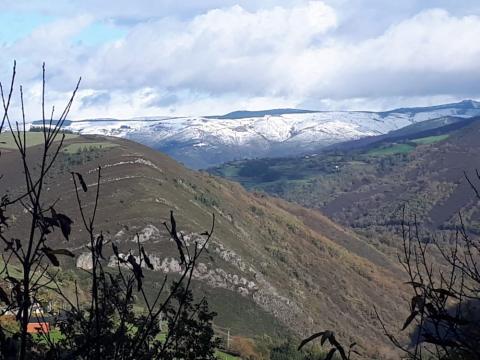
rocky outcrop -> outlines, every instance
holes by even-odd
[[[262,308],[276,317],[284,323],[297,324],[304,326],[301,319],[305,319],[305,314],[297,303],[279,293],[275,287],[266,280],[264,276],[251,265],[244,261],[240,255],[217,241],[212,241],[207,245],[210,249],[210,254],[217,257],[230,265],[229,270],[219,267],[214,267],[211,263],[199,262],[192,275],[193,279],[199,280],[211,287],[224,289],[233,291],[245,297],[249,297]],[[166,274],[180,274],[185,270],[177,258],[170,256],[162,256],[157,253],[150,253],[149,258],[154,270]],[[207,236],[191,233],[178,232],[178,236],[187,247],[202,247],[207,239]],[[150,224],[142,229],[138,234],[140,243],[160,240],[160,232],[158,228]],[[91,266],[91,259],[86,252],[77,261],[77,266]],[[117,268],[118,262],[115,256],[110,256],[108,266]],[[115,235],[117,239],[126,238],[127,234],[123,230]],[[129,254],[119,254],[125,261]],[[129,267],[128,263],[119,263],[123,267]],[[138,255],[134,255],[137,262],[141,262]],[[142,261],[142,267],[146,268],[146,264]],[[136,241],[136,237],[129,240]],[[169,243],[174,241],[170,238]]]
[[[92,256],[90,252],[84,252],[77,257],[76,262],[76,267],[85,270],[92,270],[93,267]]]
[[[143,228],[139,233],[138,231],[138,239],[140,243],[142,243],[151,240],[156,240],[160,238],[160,232],[158,228],[151,224],[149,224]],[[132,240],[130,241],[136,242],[137,240],[137,236],[134,236]]]

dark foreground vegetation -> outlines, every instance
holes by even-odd
[[[204,250],[214,230],[214,217],[211,228],[203,233],[204,241],[188,246],[179,234],[173,212],[168,223],[163,224],[177,245],[179,259],[184,271],[179,279],[170,285],[165,280],[154,297],[147,296],[143,286],[143,267],[152,268],[148,255],[138,239],[137,246],[126,255],[120,254],[114,243],[106,244],[101,229],[96,228],[95,221],[101,190],[101,171],[99,167],[96,190],[91,194],[81,173],[72,173],[72,181],[90,255],[90,269],[88,273],[90,288],[88,300],[79,302],[79,288],[75,286],[75,299],[67,295],[57,271],[62,258],[75,256],[70,250],[55,247],[50,238],[59,231],[67,242],[71,234],[72,219],[53,203],[46,203],[43,196],[46,179],[62,148],[65,135],[61,130],[75,96],[79,82],[58,120],[53,124],[54,108],[48,120],[42,101],[43,126],[41,132],[43,136],[41,162],[33,165],[29,157],[24,117],[21,124],[10,120],[9,108],[14,90],[15,71],[14,67],[10,89],[4,94],[3,85],[1,94],[4,110],[0,131],[7,127],[13,138],[21,160],[24,176],[25,191],[13,197],[8,194],[2,196],[0,207],[0,237],[3,243],[0,296],[3,319],[0,329],[0,357],[4,359],[189,359],[214,359],[219,340],[212,329],[212,320],[216,314],[210,311],[206,299],[195,302],[190,289],[192,274],[199,256]],[[9,209],[21,205],[29,215],[30,224],[14,237],[9,234]],[[51,314],[35,310],[46,294],[50,294],[68,304],[64,310],[51,309]],[[116,259],[116,271],[106,271],[105,246],[112,246]],[[55,318],[59,332],[46,331],[46,316]],[[135,310],[134,303],[143,303],[142,311]],[[21,109],[23,114],[23,94],[20,86]],[[32,335],[31,324],[38,326]],[[19,270],[20,277],[13,274],[14,269]],[[42,77],[45,91],[45,70]]]
[[[205,252],[215,230],[215,215],[209,229],[201,229],[201,237],[192,243],[182,236],[174,212],[162,225],[176,248],[175,256],[181,266],[181,274],[171,283],[165,277],[157,289],[146,289],[145,270],[153,269],[152,259],[138,235],[131,249],[124,255],[112,241],[108,241],[96,223],[98,207],[102,200],[102,168],[98,167],[96,182],[88,185],[83,173],[71,172],[71,182],[82,227],[81,232],[89,253],[85,270],[87,290],[81,288],[75,277],[69,279],[74,285],[73,293],[68,292],[65,285],[68,274],[61,271],[61,262],[76,255],[65,246],[73,235],[72,218],[56,202],[45,199],[45,188],[55,163],[61,162],[60,167],[67,170],[71,164],[81,164],[101,155],[101,146],[77,147],[61,153],[67,134],[62,129],[78,88],[78,83],[62,113],[54,120],[54,109],[49,117],[42,102],[42,125],[34,127],[40,138],[41,160],[32,162],[27,144],[25,117],[19,124],[10,118],[9,111],[15,83],[15,66],[9,88],[0,87],[4,112],[0,130],[10,132],[23,169],[23,192],[2,194],[0,205],[0,238],[3,248],[0,266],[0,359],[215,359],[224,345],[215,330],[213,322],[217,314],[209,309],[208,299],[193,297],[193,275],[201,255]],[[372,309],[385,336],[399,351],[398,355],[413,359],[480,359],[479,303],[480,299],[480,244],[460,218],[459,224],[450,235],[448,241],[423,232],[415,218],[405,215],[399,222],[403,244],[400,262],[407,275],[412,294],[408,306],[410,315],[404,320],[400,334],[383,322],[384,310],[373,305]],[[255,341],[239,337],[231,339],[228,333],[229,352],[250,359],[294,360],[321,359],[353,359],[365,357],[355,342],[345,344],[343,338],[331,330],[325,329],[302,341],[295,338],[274,339],[266,336]],[[22,208],[30,222],[19,231],[13,228],[12,209]],[[203,195],[194,199],[213,208],[219,205],[214,198]],[[480,177],[466,179],[480,201],[477,185]],[[54,304],[56,300],[65,305],[39,311],[39,305]],[[106,248],[114,254],[112,267],[111,257],[106,257]],[[51,323],[57,324],[54,331],[44,326]],[[23,113],[23,95],[20,87],[20,104]],[[255,214],[261,217],[261,209],[255,209]],[[64,242],[56,241],[60,234]],[[228,358],[224,352],[219,358]],[[292,225],[292,232],[299,231]],[[45,95],[45,71],[43,86]]]

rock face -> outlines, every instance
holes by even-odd
[[[280,295],[276,288],[265,279],[263,275],[234,251],[217,241],[213,241],[206,246],[210,249],[210,256],[214,255],[226,263],[229,270],[216,266],[211,262],[199,262],[193,273],[193,279],[199,280],[213,288],[219,288],[233,291],[244,297],[248,297],[267,312],[284,322],[298,321],[302,314],[300,306],[294,301],[284,296]],[[184,270],[177,257],[163,256],[157,252],[153,251],[147,255],[155,271],[165,274],[181,274]],[[139,243],[150,241],[160,242],[160,231],[153,224],[147,224],[138,234]],[[178,233],[179,237],[183,239],[187,247],[195,246],[202,247],[207,237],[194,233]],[[77,267],[85,269],[91,269],[91,258],[88,253],[84,253],[77,259]],[[108,266],[116,268],[119,264],[117,258],[113,254],[109,259]],[[114,236],[118,239],[126,237],[125,231],[121,231]],[[119,256],[123,259],[127,260],[128,254],[120,253]],[[173,239],[168,239],[168,245],[173,246]],[[140,256],[134,255],[136,261],[140,263]],[[120,263],[121,267],[130,267],[125,263]],[[144,262],[141,267],[147,268]],[[130,241],[136,241],[136,238]]]
[[[140,243],[142,243],[151,240],[158,239],[160,236],[160,232],[158,228],[151,224],[149,224],[138,233],[138,239]],[[137,236],[136,236],[132,239],[133,243],[137,241]]]
[[[76,263],[76,267],[85,270],[92,270],[93,266],[91,253],[89,252],[83,252],[85,253],[81,253],[77,258]]]

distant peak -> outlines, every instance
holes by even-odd
[[[281,108],[279,109],[274,109],[253,111],[243,110],[231,112],[227,114],[218,116],[208,116],[208,118],[225,119],[238,119],[254,117],[275,116],[287,114],[293,114],[312,113],[318,111],[300,109],[288,108]]]
[[[468,99],[461,101],[460,104],[467,107],[474,108],[480,108],[480,102],[471,99]]]

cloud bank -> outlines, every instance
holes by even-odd
[[[3,81],[8,80],[8,71],[13,59],[17,59],[20,79],[26,90],[27,108],[32,110],[39,104],[40,86],[39,79],[41,63],[47,62],[49,99],[55,104],[65,98],[79,75],[83,77],[82,88],[72,113],[74,118],[95,117],[126,117],[160,115],[194,115],[219,114],[238,109],[253,109],[283,107],[305,107],[315,109],[383,109],[396,106],[417,105],[479,97],[480,25],[480,19],[475,10],[465,5],[463,13],[446,8],[417,8],[413,6],[388,22],[371,28],[352,16],[375,18],[375,14],[365,14],[364,2],[352,1],[359,11],[346,11],[345,1],[323,1],[245,2],[238,4],[227,2],[207,1],[196,7],[193,2],[181,2],[175,13],[149,1],[140,2],[133,9],[130,1],[125,7],[111,5],[94,12],[87,2],[75,12],[67,2],[60,1],[54,12],[37,4],[20,8],[11,3],[9,12],[47,13],[49,21],[36,27],[26,36],[0,45],[0,74]],[[358,24],[358,31],[350,24]],[[96,34],[101,41],[93,41]]]

